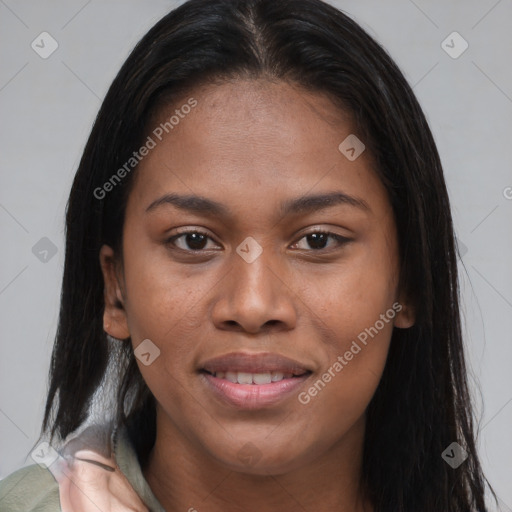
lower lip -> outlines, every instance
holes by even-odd
[[[233,383],[225,379],[221,379],[207,373],[200,373],[201,377],[212,392],[223,401],[234,407],[251,410],[258,409],[274,405],[279,402],[288,397],[300,388],[310,374],[305,374],[301,376],[285,379],[267,384],[258,385],[254,384],[243,384]]]

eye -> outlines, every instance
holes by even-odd
[[[301,240],[306,240],[312,250],[317,251],[333,248],[341,246],[350,241],[351,240],[347,238],[332,232],[317,229],[316,231],[309,233],[302,237],[299,241],[294,244],[295,248],[302,249],[309,249],[306,247],[297,247]],[[332,244],[328,245],[330,239],[335,241],[334,247],[331,248]]]
[[[341,246],[351,240],[332,232],[317,229],[316,231],[306,234],[297,242],[291,248],[318,251],[326,250]],[[208,247],[208,242],[213,240],[208,233],[197,229],[192,229],[187,231],[182,231],[178,234],[168,238],[165,242],[166,245],[171,245],[181,250],[188,252],[202,252],[206,250],[215,248],[215,243],[213,247]],[[299,242],[304,239],[310,247],[300,247]],[[333,244],[329,244],[330,239],[334,241],[334,247],[331,247]]]
[[[182,250],[189,252],[200,252],[206,249],[212,249],[206,245],[208,245],[208,241],[213,239],[206,233],[196,229],[187,231],[183,231],[179,234],[173,236],[166,240],[165,244],[170,244]]]

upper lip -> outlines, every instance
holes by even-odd
[[[312,371],[304,364],[290,358],[274,353],[264,353],[254,354],[239,352],[222,355],[205,361],[200,367],[201,370],[205,370],[210,373],[225,372],[229,371],[234,372],[260,373],[275,372],[281,372],[286,374],[301,375]]]

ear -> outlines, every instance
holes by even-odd
[[[394,326],[400,328],[408,328],[412,327],[415,323],[416,317],[415,309],[412,305],[412,301],[411,301],[402,293],[399,297],[398,301],[393,305],[393,309],[398,312],[395,318]]]
[[[117,263],[113,249],[107,245],[103,245],[100,250],[100,261],[104,282],[104,291],[105,307],[103,319],[104,327],[105,332],[114,338],[123,340],[129,338],[130,334],[127,321],[126,312],[124,308],[124,299],[117,271]]]

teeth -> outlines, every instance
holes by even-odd
[[[238,373],[238,379],[237,379],[239,384],[252,384],[253,382],[253,376],[251,373],[239,372]]]
[[[225,377],[225,379],[233,383],[237,383],[237,378],[238,376],[236,372],[226,372]]]
[[[241,384],[254,384],[256,385],[269,384],[273,382],[278,382],[284,379],[289,379],[293,377],[293,373],[284,373],[276,371],[260,373],[234,372],[226,371],[228,372],[216,372],[212,374],[218,378],[228,380],[229,382]]]
[[[272,372],[271,378],[272,382],[274,382],[282,380],[284,376],[284,374],[280,372]]]
[[[261,384],[268,384],[272,382],[271,377],[271,373],[257,373],[252,375],[252,381],[256,384],[260,385]]]

